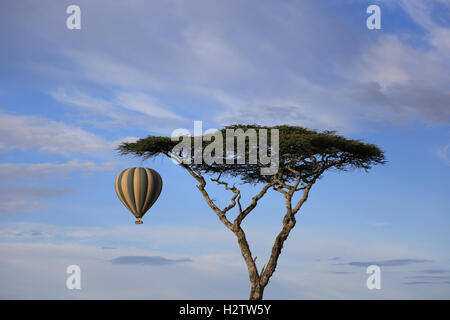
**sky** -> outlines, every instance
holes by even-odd
[[[264,293],[265,299],[450,299],[450,72],[450,0],[365,1],[361,0],[245,1],[163,1],[5,0],[0,2],[0,299],[247,299],[250,286],[246,267],[233,234],[223,226],[204,201],[191,176],[166,158],[143,160],[129,156],[119,156],[115,149],[121,143],[152,135],[170,136],[175,129],[186,128],[192,132],[195,119],[203,122],[203,130],[237,123],[286,124],[321,130],[334,130],[347,137],[378,145],[385,153],[388,162],[369,171],[329,172],[315,184],[284,247],[275,273]],[[146,215],[139,226],[114,193],[114,178],[127,167],[148,167],[159,171],[164,183],[160,198]],[[284,204],[282,196],[271,191],[242,225],[260,269],[267,260],[273,241],[281,226]],[[381,268],[381,290],[368,290],[366,267],[373,263]],[[81,8],[81,30],[66,28],[67,6],[74,4]],[[81,290],[69,290],[66,286],[68,265],[79,265],[81,272]],[[367,6],[374,4],[381,8],[381,30],[367,29]],[[222,207],[232,196],[209,183],[207,188]],[[245,204],[259,188],[240,184]]]

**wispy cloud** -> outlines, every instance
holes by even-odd
[[[366,267],[370,265],[375,265],[387,267],[404,266],[412,264],[433,262],[431,261],[433,260],[423,259],[394,259],[390,260],[368,261],[356,261],[344,263],[339,263],[335,265],[346,265],[362,267]]]
[[[174,264],[184,262],[189,262],[193,260],[187,258],[181,259],[169,259],[164,257],[158,256],[121,256],[111,260],[111,263],[116,264],[124,264],[147,265],[163,265]]]
[[[9,215],[23,213],[32,213],[49,207],[48,201],[55,198],[66,194],[71,190],[66,188],[36,187],[15,187],[7,186],[9,187],[0,186],[0,218]]]
[[[99,163],[95,163],[91,161],[73,160],[62,163],[53,163],[49,162],[45,163],[36,163],[32,164],[26,163],[0,163],[0,177],[1,179],[18,181],[17,180],[26,178],[28,180],[50,178],[50,177],[66,175],[76,171],[80,172],[84,176],[101,171],[109,171],[114,168],[113,163],[109,162]]]
[[[406,282],[403,284],[410,285],[415,285],[428,284],[432,284],[432,282],[420,281],[412,281],[410,282]]]
[[[419,275],[417,276],[409,276],[406,278],[415,279],[420,279],[437,280],[450,280],[450,276],[438,275]]]
[[[61,281],[60,272],[70,264],[79,264],[82,269],[84,283],[90,287],[80,294],[85,298],[107,297],[126,298],[141,298],[156,297],[187,298],[191,297],[244,298],[248,295],[247,273],[232,237],[221,228],[163,225],[122,226],[110,227],[65,227],[31,223],[3,223],[0,232],[0,251],[5,263],[0,265],[0,277],[5,288],[13,288],[13,291],[5,291],[3,297],[34,297],[42,293],[38,290],[33,290],[16,280],[18,272],[27,279],[27,284],[32,283],[38,287],[59,288]],[[323,235],[320,231],[304,228],[295,233],[286,247],[286,254],[280,263],[276,274],[266,292],[266,297],[271,299],[290,298],[322,299],[327,298],[374,298],[372,293],[365,288],[366,272],[362,269],[340,269],[330,268],[334,262],[328,258],[316,261],[317,256],[330,257],[330,251],[344,258],[348,250],[363,257],[392,254],[393,248],[389,246],[377,249],[346,242],[342,239]],[[404,267],[400,273],[388,268],[383,271],[383,281],[389,281],[390,286],[380,291],[380,297],[387,299],[435,297],[447,297],[450,291],[434,284],[427,292],[405,291],[402,287],[404,281],[448,281],[424,279],[404,279],[405,272],[411,275],[411,268]],[[252,248],[260,261],[265,262],[266,244],[268,229],[248,231],[248,237],[255,244]],[[151,272],[144,277],[135,268],[151,268]],[[160,291],[160,288],[177,288],[174,292]],[[54,291],[49,290],[45,297],[53,297]],[[173,268],[182,268],[184,272],[174,272]],[[49,283],[43,284],[42,277],[48,279]],[[110,282],[117,277],[122,280],[115,282]],[[212,283],[216,284],[213,289],[209,288]],[[33,236],[33,231],[42,234]],[[44,266],[50,266],[48,271]],[[65,297],[67,292],[60,295]],[[408,247],[405,252],[410,252]]]
[[[351,274],[355,274],[355,272],[345,271],[330,271],[331,274],[340,274],[344,275]]]
[[[448,270],[436,269],[425,269],[418,272],[424,274],[408,276],[404,278],[412,281],[405,282],[405,284],[426,284],[441,285],[441,284],[445,285],[450,284],[450,277]]]
[[[154,98],[146,94],[138,92],[122,92],[117,96],[116,100],[119,105],[125,108],[130,110],[139,112],[151,117],[160,118],[165,118],[177,120],[181,120],[181,117],[167,110],[168,109],[158,105]]]
[[[441,274],[450,273],[450,270],[442,269],[424,269],[426,270],[422,270],[418,271],[419,273],[430,274]]]
[[[85,93],[75,89],[70,90],[61,87],[50,93],[51,97],[57,101],[72,105],[77,107],[85,111],[88,111],[104,115],[110,117],[115,118],[119,118],[120,116],[117,109],[114,104],[104,99],[95,98]]]
[[[37,116],[13,115],[5,113],[0,111],[0,152],[4,152],[12,149],[29,150],[34,149],[42,152],[49,153],[69,154],[73,152],[80,153],[87,153],[107,150],[111,148],[111,144],[103,138],[99,136],[75,126],[62,122],[50,120]]]
[[[84,77],[89,80],[98,83],[106,85],[111,85],[120,88],[151,89],[149,88],[160,89],[160,90],[165,88],[165,84],[160,80],[149,72],[146,72],[145,69],[135,67],[126,63],[119,59],[112,57],[108,54],[89,51],[65,51],[65,55],[71,58],[77,64],[77,68]]]
[[[68,156],[75,154],[98,157],[112,151],[123,141],[129,141],[137,139],[133,137],[126,137],[111,141],[91,132],[74,125],[59,121],[50,120],[40,116],[18,115],[9,114],[0,110],[0,153],[17,149],[25,151],[36,150],[43,153],[52,154],[58,154]],[[62,165],[67,167],[76,165],[76,161],[70,164]],[[86,161],[84,164],[90,163]]]
[[[175,120],[183,120],[181,117],[169,111],[167,107],[162,106],[157,102],[155,98],[145,93],[137,91],[115,91],[110,99],[100,98],[96,98],[88,94],[77,89],[70,90],[61,87],[50,93],[51,97],[60,102],[74,106],[81,110],[113,119],[124,125],[131,120],[134,114],[130,114],[130,111],[140,113],[148,117],[160,119],[165,118]]]
[[[445,164],[450,165],[450,143],[449,143],[444,146],[438,149],[436,153],[437,155]]]
[[[340,257],[333,257],[328,260],[332,261],[337,261],[343,259]]]
[[[328,10],[316,1],[305,1],[280,5],[267,0],[255,11],[250,20],[241,8],[248,6],[238,2],[217,3],[199,2],[195,4],[138,2],[131,8],[122,3],[105,9],[102,0],[90,5],[90,14],[99,14],[111,21],[122,21],[121,25],[109,26],[109,32],[120,37],[123,48],[117,48],[117,42],[104,41],[100,46],[97,39],[104,33],[104,25],[97,21],[91,21],[91,27],[81,47],[75,50],[66,43],[64,33],[56,30],[44,36],[32,28],[38,21],[36,17],[22,14],[24,18],[18,22],[23,27],[14,29],[21,35],[21,30],[29,30],[36,42],[43,39],[60,43],[56,55],[66,72],[49,75],[62,78],[74,88],[90,88],[92,84],[109,94],[111,99],[99,98],[99,94],[56,88],[52,96],[83,109],[106,114],[108,109],[113,117],[118,114],[114,99],[122,94],[134,96],[144,94],[149,97],[126,103],[121,108],[157,117],[174,120],[190,110],[194,104],[200,104],[197,110],[208,107],[208,120],[221,123],[258,121],[264,124],[286,122],[321,129],[353,130],[363,128],[364,123],[376,121],[394,122],[420,119],[432,123],[449,124],[449,75],[441,70],[447,70],[450,53],[449,27],[438,23],[433,14],[434,2],[411,0],[390,5],[403,9],[415,23],[426,31],[425,35],[412,32],[403,36],[388,31],[367,37],[363,29],[343,24],[332,9]],[[166,26],[163,37],[160,32],[147,32],[145,42],[130,36],[142,32],[142,25],[133,21],[145,21],[146,30],[158,30],[162,24]],[[59,17],[56,10],[46,15],[49,20],[44,22],[49,29]],[[160,12],[173,12],[162,22]],[[191,103],[172,106],[175,101],[191,101]],[[11,5],[12,12],[21,12],[19,6]],[[230,32],[229,25],[235,28],[246,32]],[[326,28],[322,21],[337,28]],[[411,45],[416,40],[423,45]]]
[[[219,268],[224,262],[218,255],[212,256],[196,256],[192,261],[178,262],[173,261],[185,259],[169,258],[163,252],[156,254],[150,250],[125,249],[103,250],[96,246],[91,246],[78,243],[57,244],[53,243],[40,243],[36,240],[32,242],[0,243],[0,252],[2,259],[0,266],[0,279],[2,286],[0,293],[0,298],[33,299],[74,299],[74,292],[66,289],[64,272],[69,265],[75,264],[80,266],[82,273],[82,290],[77,291],[77,297],[85,299],[205,299],[214,298],[218,299],[246,297],[248,292],[246,275],[239,267],[227,265],[224,271]],[[131,258],[124,263],[114,264],[110,261],[118,257],[145,257],[142,262]],[[144,273],[136,272],[136,268],[151,268],[151,272]],[[182,268],[182,272],[174,272],[174,268]],[[212,281],[215,285],[211,288]]]

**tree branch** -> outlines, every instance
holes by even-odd
[[[301,206],[306,200],[310,190],[313,184],[309,184],[304,190],[302,198],[294,209],[292,209],[292,195],[290,192],[286,197],[286,213],[283,219],[283,225],[282,229],[276,238],[274,244],[272,248],[271,255],[266,266],[265,267],[260,276],[260,283],[262,287],[266,286],[270,278],[275,271],[277,265],[278,259],[280,255],[285,241],[288,237],[291,231],[294,227],[296,223],[295,215]]]
[[[240,213],[238,215],[235,219],[233,225],[236,229],[237,228],[241,225],[241,223],[245,218],[256,206],[258,202],[266,193],[268,189],[272,187],[275,184],[274,179],[273,181],[266,184],[257,195],[253,197],[251,202],[249,206],[244,209],[245,210],[240,209]],[[240,208],[240,203],[239,206]]]
[[[201,174],[201,173],[196,170],[191,169],[188,165],[181,163],[180,165],[184,168],[200,183],[197,187],[199,189],[207,203],[210,207],[216,214],[219,218],[222,223],[229,229],[231,230],[233,229],[233,225],[227,218],[224,211],[220,210],[211,199],[205,188],[206,184],[206,182],[204,178]]]
[[[246,263],[249,275],[250,282],[252,283],[252,287],[260,284],[260,278],[256,264],[256,257],[254,260],[252,257],[251,251],[245,236],[244,232],[240,226],[234,228],[233,232],[236,236],[238,240],[238,244],[241,250],[242,255]],[[252,298],[252,292],[249,297]]]
[[[272,248],[271,255],[268,262],[260,276],[260,283],[263,287],[267,285],[268,281],[275,271],[277,265],[278,259],[280,255],[285,241],[294,227],[296,223],[295,215],[307,200],[310,190],[315,182],[326,169],[325,167],[318,167],[316,171],[318,171],[312,180],[308,183],[304,189],[302,198],[298,202],[294,208],[292,208],[292,198],[301,180],[301,176],[298,176],[294,185],[290,191],[285,195],[286,199],[286,213],[283,219],[283,225],[282,229],[276,238]]]
[[[228,183],[224,182],[225,181],[220,181],[220,178],[222,174],[221,172],[218,177],[218,178],[215,179],[211,178],[211,181],[215,182],[221,185],[224,185],[225,189],[233,192],[235,194],[234,195],[231,200],[231,204],[226,207],[222,210],[223,214],[225,214],[236,205],[236,199],[239,197],[240,200],[240,190],[239,190],[235,187],[229,187]],[[240,204],[239,202],[239,206],[240,208]]]

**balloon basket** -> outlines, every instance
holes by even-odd
[[[143,224],[143,221],[139,220],[135,221],[135,224]]]

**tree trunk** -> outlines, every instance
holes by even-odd
[[[263,299],[263,295],[264,287],[258,283],[256,284],[252,284],[249,300],[261,300]]]

